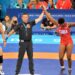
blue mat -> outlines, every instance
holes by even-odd
[[[58,52],[59,50],[59,44],[34,44],[33,47],[34,52]],[[4,48],[4,52],[17,52],[19,47],[18,44],[7,44],[6,48]],[[75,46],[74,44],[73,53],[75,53]]]
[[[68,72],[67,63],[65,60],[66,71],[65,69],[64,74],[60,74],[60,65],[58,60],[47,60],[43,59],[45,60],[42,59],[38,60],[40,59],[35,59],[34,62],[35,66],[34,64],[35,70],[36,75],[37,74],[44,75],[68,75]],[[5,75],[14,75],[16,66],[16,60],[14,59],[12,60],[4,60],[4,64],[3,64]],[[29,72],[28,65],[28,61],[29,60],[25,59],[22,65],[21,72],[19,73],[24,74],[28,74]],[[73,68],[72,75],[75,75],[75,61],[73,61],[72,70]]]

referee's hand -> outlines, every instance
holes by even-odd
[[[41,6],[43,11],[46,11],[47,10],[45,6],[43,5]]]

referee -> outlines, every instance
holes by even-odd
[[[43,11],[40,16],[38,16],[40,17],[30,22],[29,21],[29,15],[27,13],[23,13],[21,19],[22,17],[22,23],[13,28],[12,31],[10,31],[7,38],[14,33],[14,32],[19,31],[19,40],[20,40],[19,45],[20,47],[19,46],[19,51],[17,63],[16,70],[16,74],[14,75],[18,75],[20,71],[23,59],[25,52],[26,50],[27,52],[27,53],[29,61],[29,70],[31,75],[34,75],[34,69],[33,58],[33,54],[32,41],[32,27],[42,20],[44,13]]]

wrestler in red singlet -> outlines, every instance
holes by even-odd
[[[67,23],[64,23],[64,27],[63,28],[60,24],[59,27],[57,30],[57,31],[59,34],[61,38],[60,43],[66,46],[69,44],[73,44],[73,43],[70,32],[70,28],[69,28]]]
[[[49,20],[57,26],[58,28],[56,32],[58,34],[59,34],[61,39],[60,42],[59,56],[60,65],[61,67],[61,71],[64,71],[65,69],[64,62],[64,58],[65,52],[67,54],[68,66],[68,73],[71,74],[72,68],[72,57],[71,59],[73,47],[73,43],[70,32],[70,27],[74,27],[75,25],[75,23],[66,23],[64,18],[60,18],[57,20],[56,20],[52,17],[50,13],[48,13],[45,7],[46,6],[42,6],[45,13]]]

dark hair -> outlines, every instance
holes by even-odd
[[[8,16],[10,19],[10,16],[8,15],[5,15],[6,18]]]
[[[65,22],[64,18],[59,18],[58,20],[58,24],[63,24]]]
[[[4,19],[4,21],[6,17],[9,17],[9,21],[11,19],[9,15],[5,15]]]
[[[21,16],[25,15],[29,15],[29,14],[25,12],[21,14],[23,15]]]

